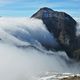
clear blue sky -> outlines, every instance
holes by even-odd
[[[80,0],[0,0],[0,16],[30,16],[38,10],[39,8],[44,7],[48,7],[54,9],[52,10],[64,11],[72,15],[72,16],[79,17],[80,17]]]

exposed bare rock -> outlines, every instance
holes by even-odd
[[[57,49],[60,50],[64,50],[70,58],[72,58],[78,60],[80,59],[80,38],[76,36],[76,27],[77,23],[71,16],[64,12],[61,12],[55,11],[49,8],[45,7],[43,9],[42,7],[39,11],[32,15],[32,18],[37,18],[43,20],[43,22],[46,26],[48,30],[57,40],[57,41],[60,45],[61,46]]]

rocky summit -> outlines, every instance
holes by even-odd
[[[60,12],[52,10],[52,9],[45,7],[43,8],[42,8],[34,14],[33,13],[32,18],[36,18],[41,19],[46,26],[49,32],[53,35],[54,33],[54,35],[57,40],[57,41],[60,45],[61,46],[57,49],[60,50],[64,50],[70,58],[77,60],[80,60],[80,37],[78,36],[77,38],[76,33],[76,28],[77,22],[68,14],[64,12]]]

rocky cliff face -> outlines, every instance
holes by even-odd
[[[64,50],[70,58],[79,59],[80,59],[79,55],[80,53],[79,54],[80,50],[79,51],[80,47],[80,44],[79,46],[80,42],[79,43],[80,39],[80,38],[76,36],[76,25],[77,23],[76,22],[71,16],[64,12],[61,12],[55,11],[49,8],[45,7],[43,9],[42,7],[39,11],[32,15],[33,19],[34,18],[42,19],[44,24],[45,24],[48,30],[52,35],[53,33],[56,39],[57,37],[57,40],[61,47],[60,49]]]

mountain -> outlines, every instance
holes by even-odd
[[[76,28],[77,22],[68,14],[64,12],[61,12],[55,11],[49,8],[45,7],[42,8],[34,14],[33,13],[32,18],[36,18],[41,19],[46,26],[46,27],[50,33],[54,36],[56,36],[54,37],[58,40],[57,41],[60,45],[59,49],[57,50],[64,50],[70,58],[78,60],[80,59],[80,52],[79,48],[80,50],[79,41],[80,41],[79,37],[76,36]]]

